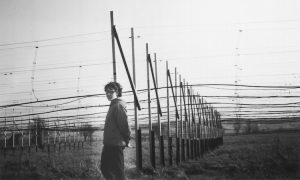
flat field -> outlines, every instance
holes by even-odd
[[[125,162],[126,172],[128,179],[300,179],[300,162],[299,158],[300,152],[300,132],[295,131],[291,132],[286,131],[284,132],[231,136],[224,136],[224,145],[208,153],[201,159],[182,162],[179,166],[165,167],[159,167],[155,170],[151,169],[148,162],[148,153],[147,142],[143,140],[143,172],[137,173],[135,169],[135,147],[125,149]],[[67,146],[65,150],[63,145],[60,151],[52,146],[49,154],[46,149],[35,152],[34,147],[29,154],[27,150],[22,153],[18,149],[13,155],[12,151],[7,151],[6,157],[1,150],[0,159],[0,179],[100,179],[102,178],[99,166],[102,144],[101,141],[85,142],[83,147],[74,146]],[[156,150],[156,156],[158,156],[158,150]],[[133,146],[136,143],[132,142]]]
[[[203,159],[199,161],[195,161],[188,163],[184,163],[181,167],[190,178],[191,179],[300,179],[300,132],[276,132],[278,133],[256,134],[233,136],[225,136],[223,146],[205,155]]]

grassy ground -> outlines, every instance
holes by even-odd
[[[140,173],[135,172],[135,148],[126,149],[125,154],[125,161],[126,173],[129,179],[300,179],[299,170],[300,132],[288,133],[284,133],[262,134],[234,136],[224,136],[224,145],[214,151],[207,153],[201,160],[192,160],[185,162],[178,166],[159,168],[156,170],[151,169],[148,163],[143,164],[144,170]],[[5,156],[0,154],[0,179],[101,179],[101,174],[99,168],[100,155],[102,146],[100,142],[94,142],[91,144],[85,143],[84,148],[73,148],[54,153],[52,147],[50,155],[46,152],[34,152],[33,148],[30,153],[17,151],[14,156],[11,151]],[[143,149],[144,157],[143,155],[144,163],[148,161],[148,149]]]
[[[200,179],[201,177],[205,179],[300,179],[300,167],[299,163],[300,141],[299,137],[300,133],[279,133],[277,134],[263,134],[253,135],[231,136],[224,137],[225,142],[223,146],[207,154],[201,161],[186,163],[181,167],[191,179]]]
[[[66,151],[63,150],[59,152],[54,153],[53,151],[49,154],[40,150],[37,153],[33,148],[30,153],[23,153],[17,152],[14,156],[11,152],[4,157],[1,157],[1,174],[0,179],[18,179],[22,176],[22,179],[73,179],[78,178],[83,179],[100,178],[100,173],[97,167],[99,163],[100,157],[100,152],[95,150],[93,146],[87,144],[82,148],[77,148],[73,149],[72,145],[70,151],[68,146]]]

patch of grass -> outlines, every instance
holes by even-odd
[[[46,152],[32,152],[30,153],[26,152],[14,155],[10,154],[5,157],[3,156],[0,157],[1,162],[0,167],[1,170],[0,175],[0,179],[20,179],[21,176],[23,180],[24,179],[91,179],[96,178],[100,179],[101,175],[98,169],[97,165],[100,159],[100,152],[95,151],[90,145],[86,145],[86,148],[82,149],[69,150],[55,153],[51,152],[50,155]]]
[[[208,175],[209,177],[218,176],[228,179],[234,178],[237,179],[271,179],[278,178],[283,179],[288,178],[295,179],[299,178],[298,170],[299,172],[299,161],[297,153],[299,149],[295,148],[297,143],[299,144],[297,136],[293,136],[292,139],[285,137],[280,137],[280,141],[277,135],[250,135],[242,137],[231,136],[228,140],[235,143],[225,143],[225,145],[214,151],[209,153],[199,162],[197,162],[188,167],[183,167],[188,175],[197,174]]]
[[[157,170],[152,169],[150,165],[149,154],[148,141],[143,141],[143,171],[137,172],[135,168],[135,148],[126,148],[125,153],[125,166],[128,179],[170,179],[174,180],[183,179],[276,179],[300,179],[299,174],[299,158],[298,154],[300,150],[299,133],[283,133],[279,134],[256,134],[237,136],[224,136],[224,145],[213,151],[206,154],[202,159],[195,161],[190,160],[183,163],[179,166],[168,166],[167,157],[167,153],[165,150],[166,163],[166,167],[159,166],[159,152],[156,148],[156,156]],[[16,152],[14,156],[9,152],[5,158],[2,153],[0,156],[0,179],[67,179],[101,179],[100,164],[101,152],[102,146],[101,142],[94,142],[91,144],[85,143],[83,148],[69,149],[54,153],[52,148],[50,155],[46,152],[37,152],[25,153]],[[132,145],[136,144],[132,141]]]

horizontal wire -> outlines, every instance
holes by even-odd
[[[9,46],[13,45],[26,44],[35,43],[39,42],[50,41],[62,39],[71,38],[75,37],[84,36],[98,34],[104,33],[111,32],[110,30],[106,30],[104,31],[98,32],[94,32],[82,34],[78,34],[70,35],[63,36],[50,38],[42,39],[31,41],[16,42],[12,43],[4,43],[0,44],[0,46]]]

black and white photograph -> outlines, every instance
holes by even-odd
[[[293,0],[91,0],[0,0],[0,180],[156,180],[293,180],[300,179],[300,1]]]

